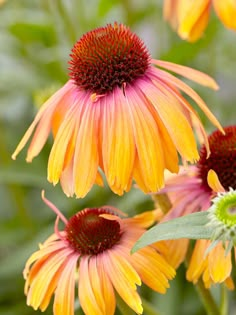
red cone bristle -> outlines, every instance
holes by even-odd
[[[86,209],[80,212],[75,215],[69,220],[65,230],[67,235],[66,238],[70,245],[77,251],[82,255],[96,255],[112,247],[119,242],[121,236],[120,227],[119,223],[115,220],[108,220],[101,217],[98,215],[105,214],[114,214],[109,208],[92,208],[90,209]]]
[[[105,27],[96,29],[85,34],[74,46],[71,54],[70,69],[70,76],[75,82],[77,86],[84,90],[88,90],[99,95],[107,93],[111,91],[116,87],[121,87],[131,82],[144,74],[148,67],[150,59],[149,54],[144,44],[140,38],[123,25],[115,23],[114,25],[109,24]]]
[[[202,179],[204,187],[208,190],[211,190],[207,183],[207,175],[209,170],[212,169],[216,172],[221,183],[225,190],[227,190],[231,187],[236,190],[236,126],[230,126],[225,128],[224,129],[226,134],[224,135],[219,131],[214,132],[208,137],[211,153],[210,157],[208,159],[206,158],[207,154],[205,146],[202,147],[200,153],[200,159],[197,165],[199,172],[199,177]]]

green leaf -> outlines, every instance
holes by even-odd
[[[196,212],[198,213],[191,214],[162,223],[155,226],[142,235],[142,236],[136,243],[133,248],[131,252],[133,253],[138,250],[146,246],[161,240],[168,240],[184,238],[195,239],[210,239],[213,232],[213,228],[209,226],[205,226],[209,219],[207,218],[208,212]]]

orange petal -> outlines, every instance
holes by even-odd
[[[91,257],[89,261],[89,269],[91,285],[97,302],[101,309],[103,309],[103,314],[109,314],[113,315],[115,311],[116,305],[115,296],[113,288],[109,278],[106,274],[103,267],[102,260],[102,256],[100,255],[95,256],[97,257]]]
[[[206,240],[197,240],[191,258],[190,263],[187,270],[186,277],[188,281],[193,281],[191,282],[196,283],[204,271],[207,267],[208,262],[205,256],[205,252],[210,243],[210,241]]]
[[[53,146],[51,150],[48,162],[48,181],[53,183],[54,185],[58,182],[62,172],[65,162],[66,155],[68,150],[70,151],[70,156],[72,156],[74,150],[70,147],[72,147],[71,139],[76,137],[75,134],[76,125],[80,119],[79,111],[77,104],[74,104],[68,112],[58,131],[56,136],[54,142]]]
[[[131,256],[131,262],[134,267],[138,272],[143,282],[147,285],[152,289],[160,293],[164,294],[169,286],[168,279],[172,279],[174,277],[175,273],[174,269],[164,260],[162,256],[157,253],[153,248],[149,247],[141,250]]]
[[[34,277],[31,282],[29,291],[27,295],[27,304],[32,306],[34,309],[38,309],[44,299],[45,295],[47,295],[47,291],[49,290],[50,292],[50,286],[52,279],[58,270],[64,262],[65,262],[66,258],[65,254],[67,254],[67,250],[62,250],[57,253],[56,253],[46,260],[45,260],[43,265],[41,265],[40,269],[36,275]]]
[[[126,100],[121,90],[118,88],[113,91],[111,95],[101,100],[102,104],[101,105],[103,118],[103,140],[102,151],[104,170],[109,185],[113,191],[121,195],[123,192],[128,190],[133,171],[135,152],[135,146],[132,125],[128,115],[127,114]]]
[[[157,82],[155,83],[156,87],[152,85],[145,81],[142,85],[142,89],[148,99],[150,100],[160,116],[178,150],[183,157],[192,162],[196,161],[199,157],[196,143],[192,129],[186,118],[183,114],[179,109],[179,104],[175,97],[159,84]]]
[[[113,285],[120,296],[130,308],[134,310],[137,314],[141,314],[143,310],[142,308],[140,296],[138,294],[136,290],[136,284],[141,284],[141,281],[137,273],[131,265],[126,261],[124,257],[119,255],[115,253],[115,250],[105,252],[103,253],[104,261],[104,267]]]
[[[55,295],[53,307],[53,314],[56,315],[74,315],[74,303],[75,295],[74,297],[75,285],[75,272],[78,259],[78,255],[74,255],[69,257],[65,267],[61,274],[61,276],[58,282],[57,288],[55,292]]]
[[[79,273],[79,300],[83,310],[84,310],[85,314],[98,315],[104,315],[104,309],[105,307],[103,302],[102,301],[101,292],[96,292],[96,291],[101,289],[100,287],[100,283],[97,282],[97,286],[95,289],[95,283],[97,279],[91,280],[91,276],[96,272],[90,268],[89,267],[89,257],[87,256],[83,256],[80,262]],[[92,288],[92,284],[93,282],[93,286]]]
[[[98,102],[95,105],[89,102],[89,95],[84,99],[84,103],[80,106],[86,106],[85,110],[81,119],[81,124],[80,124],[77,138],[74,156],[74,161],[73,176],[75,188],[75,193],[77,197],[84,197],[91,188],[96,180],[99,162],[97,139],[98,127],[99,129],[100,109]]]
[[[71,84],[69,80],[66,84],[51,97],[44,103],[36,115],[34,120],[28,129],[18,145],[16,149],[12,155],[12,159],[16,159],[16,158],[19,153],[24,147],[28,141],[34,130],[36,126],[45,114],[46,112],[47,114],[47,124],[49,123],[53,113],[61,99],[65,96],[70,93],[71,88]],[[41,126],[38,130],[39,136],[40,134],[40,139],[38,140],[33,140],[37,142],[34,146],[34,142],[32,143],[30,151],[27,158],[27,161],[31,161],[35,155],[37,155],[41,149],[43,145],[46,140],[45,135],[47,136],[47,129],[46,132],[43,129],[42,123]],[[39,133],[42,132],[42,135]]]
[[[147,107],[145,102],[147,102],[144,98],[140,100],[140,96],[135,89],[130,86],[126,91],[127,95],[127,110],[130,114],[130,119],[133,127],[133,131],[135,139],[137,154],[137,158],[139,162],[135,161],[136,165],[140,168],[141,176],[140,176],[144,182],[144,186],[148,187],[149,192],[155,192],[164,186],[164,160],[163,149],[161,145],[160,136],[156,123]]]
[[[191,80],[200,84],[201,85],[217,90],[219,87],[215,80],[213,78],[206,74],[202,72],[192,68],[185,66],[166,61],[152,59],[152,63],[160,67],[164,68],[168,70],[176,73]]]
[[[162,70],[158,69],[159,75],[161,79],[165,80],[167,84],[172,84],[192,98],[197,104],[205,114],[212,123],[224,134],[225,132],[216,118],[211,112],[208,108],[204,101],[201,98],[192,88],[179,79],[169,73],[166,72]],[[172,64],[173,65],[177,67],[183,68],[187,68],[185,74],[180,71],[182,75],[199,83],[200,84],[205,85],[211,87],[217,86],[214,80],[205,74],[194,69],[178,65]],[[163,61],[159,61],[153,62],[157,64],[161,63],[162,65]],[[199,76],[198,80],[195,79],[195,75]],[[196,74],[196,72],[199,72],[199,75]],[[175,71],[177,74],[178,72],[174,70],[171,71]],[[191,78],[190,75],[194,77]],[[168,62],[164,62],[165,64]],[[187,70],[188,68],[188,72],[187,74]]]

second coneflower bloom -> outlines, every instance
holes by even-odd
[[[186,161],[195,162],[199,157],[192,127],[194,124],[205,140],[206,147],[208,147],[206,134],[198,116],[186,99],[181,95],[180,91],[184,92],[194,100],[212,122],[219,128],[219,124],[200,97],[186,84],[164,70],[169,70],[184,76],[203,85],[216,89],[217,85],[210,77],[196,70],[168,62],[151,59],[148,51],[141,39],[123,24],[115,24],[93,30],[84,35],[74,46],[72,50],[70,64],[70,80],[42,106],[37,115],[13,154],[13,160],[26,144],[34,131],[34,135],[28,150],[27,159],[29,163],[41,151],[51,131],[54,137],[54,141],[50,154],[48,164],[48,180],[55,185],[60,180],[64,192],[69,196],[84,197],[95,183],[103,185],[101,171],[105,174],[108,184],[113,191],[120,195],[130,190],[133,178],[144,192],[155,192],[164,185],[164,169],[174,172],[178,172],[178,152]]]
[[[212,5],[221,22],[227,27],[231,29],[236,30],[236,22],[235,18],[236,12],[236,0],[199,0],[195,1],[189,0],[164,0],[164,18],[169,21],[172,26],[177,32],[179,36],[183,39],[193,42],[199,39],[202,35],[208,23]]]
[[[203,145],[200,151],[200,159],[196,166],[190,166],[186,169],[182,171],[178,175],[174,175],[167,179],[166,186],[160,193],[167,193],[172,205],[169,213],[165,215],[164,220],[168,220],[199,211],[205,211],[210,208],[213,199],[219,191],[230,191],[230,189],[236,189],[236,126],[224,127],[225,135],[216,130],[208,137],[211,154],[207,159],[207,151],[205,146]],[[197,240],[187,273],[187,279],[195,283],[202,277],[206,287],[210,287],[214,283],[226,282],[229,288],[233,288],[233,284],[230,275],[232,269],[231,258],[231,252],[225,253],[225,248],[221,241],[205,256],[207,248],[211,245],[211,240]],[[178,265],[185,257],[187,242],[183,243],[174,241],[169,241],[174,243],[173,250],[182,253],[179,256]],[[171,252],[167,253],[171,258]]]
[[[58,217],[55,224],[55,234],[49,237],[28,260],[24,269],[25,287],[25,293],[27,297],[27,304],[34,308],[43,311],[47,308],[54,292],[53,315],[74,315],[75,286],[78,282],[78,294],[80,305],[86,315],[114,315],[116,306],[116,294],[118,294],[135,313],[142,314],[143,310],[141,299],[137,291],[137,286],[141,285],[142,281],[152,289],[160,293],[165,293],[169,285],[168,281],[174,277],[175,273],[174,269],[170,266],[159,252],[158,246],[148,246],[132,255],[130,253],[131,249],[136,241],[155,220],[155,213],[152,211],[127,219],[122,212],[112,207],[88,208],[76,214],[68,220],[64,217],[56,207],[43,197],[45,202],[54,210]],[[62,231],[58,231],[58,222],[60,218],[66,226]]]

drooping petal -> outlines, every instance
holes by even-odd
[[[219,87],[215,80],[213,78],[206,74],[198,70],[185,66],[166,61],[153,59],[152,58],[151,62],[156,65],[160,67],[176,73],[193,81],[200,84],[201,85],[217,90]],[[166,73],[168,76],[168,72],[163,72]]]
[[[108,314],[113,315],[115,311],[116,303],[115,299],[114,290],[107,274],[105,273],[103,265],[103,256],[102,254],[94,257],[90,257],[89,264],[89,269],[91,285],[92,286],[95,297],[98,304],[103,311],[103,314]]]
[[[184,0],[180,0],[178,10],[178,20],[179,24],[178,31],[179,36],[184,39],[187,39],[192,42],[200,38],[202,34],[208,23],[210,11],[210,0],[200,0],[196,1]]]
[[[24,147],[28,141],[38,123],[39,123],[45,113],[47,113],[48,120],[50,121],[51,118],[54,111],[58,105],[62,100],[66,99],[69,94],[71,89],[71,84],[69,80],[64,86],[60,89],[50,98],[45,102],[38,112],[34,120],[28,129],[18,145],[12,156],[13,159],[16,159],[16,157],[19,153]],[[27,161],[31,161],[32,160],[34,156],[38,154],[42,148],[42,147],[46,140],[45,138],[47,134],[48,130],[43,130],[43,126],[41,124],[41,128],[39,128],[37,133],[38,133],[42,132],[42,136],[41,134],[39,141],[35,139],[31,146],[30,152],[28,154]],[[36,141],[35,147],[34,145],[35,141]]]
[[[116,88],[111,95],[101,100],[103,134],[102,137],[103,141],[102,146],[102,153],[104,169],[109,185],[115,192],[121,195],[123,191],[129,189],[129,184],[132,179],[132,175],[135,155],[135,149],[133,131],[129,116],[127,113],[126,100],[120,88]]]
[[[82,258],[80,262],[79,273],[79,298],[82,308],[86,315],[105,315],[104,311],[105,305],[104,307],[105,300],[102,304],[101,298],[102,300],[101,293],[96,291],[101,289],[100,284],[99,282],[95,283],[97,279],[91,279],[91,276],[96,273],[96,270],[92,270],[93,266],[89,267],[89,257],[87,256],[82,257]],[[95,285],[97,285],[96,289]]]
[[[192,254],[189,266],[186,275],[187,280],[196,283],[204,271],[207,267],[208,262],[205,256],[205,252],[210,243],[208,240],[197,240],[196,244],[195,245],[194,250]]]
[[[141,101],[139,96],[134,88],[130,86],[130,87],[126,89],[127,99],[127,110],[129,111],[130,119],[132,123],[137,153],[137,164],[140,169],[142,180],[144,180],[144,184],[150,192],[155,192],[163,186],[164,182],[164,161],[163,150],[161,146],[160,137],[156,123],[147,107],[144,102],[146,101],[144,100]],[[138,85],[140,87],[139,82]]]
[[[208,108],[204,101],[201,98],[193,89],[182,81],[171,74],[164,71],[160,69],[156,69],[158,76],[159,76],[169,84],[173,84],[176,87],[181,91],[182,91],[192,98],[201,109],[204,113],[215,126],[224,133],[224,131],[220,124],[216,118]],[[211,87],[217,89],[218,86],[216,84],[214,80],[210,77],[201,72],[195,74],[199,71],[187,67],[186,72],[184,75],[185,68],[184,66],[176,65],[174,65],[174,69],[171,71],[176,71],[174,72],[178,73],[175,68],[175,66],[180,67],[181,71],[179,73],[186,77],[193,80],[202,85],[210,86]],[[154,60],[153,63],[158,65],[161,62],[160,67],[163,62],[164,61]],[[163,66],[164,68],[167,62],[166,63],[165,61]],[[169,70],[171,70],[172,64],[171,65],[171,66]],[[169,68],[169,63],[168,66]],[[192,78],[190,77],[193,76]]]
[[[37,274],[34,275],[30,284],[29,292],[27,294],[27,304],[32,306],[34,309],[38,309],[49,289],[53,277],[61,266],[65,261],[66,258],[65,258],[68,253],[67,248],[66,250],[62,250],[57,253],[53,254],[50,255],[44,262],[40,267],[40,270],[38,270]]]
[[[169,286],[168,279],[172,279],[174,277],[175,273],[174,269],[164,260],[162,256],[157,253],[154,249],[149,247],[150,248],[145,248],[132,255],[130,259],[132,264],[139,274],[143,282],[151,288],[156,291],[164,294]]]
[[[58,182],[64,167],[66,163],[65,164],[66,154],[71,156],[66,158],[71,161],[72,156],[74,152],[75,143],[76,139],[76,134],[77,130],[76,125],[78,126],[80,119],[80,108],[77,102],[71,105],[71,107],[60,126],[57,133],[49,156],[48,165],[48,181],[53,183],[54,185]],[[70,153],[68,154],[68,150]]]
[[[76,267],[78,259],[78,255],[74,254],[68,257],[67,258],[67,262],[61,274],[55,293],[53,308],[54,315],[74,315],[74,309],[75,287],[75,275]]]
[[[181,155],[188,160],[192,162],[196,161],[199,157],[197,148],[192,129],[188,122],[186,118],[180,110],[178,105],[176,105],[177,101],[167,90],[164,91],[162,86],[156,83],[158,90],[148,82],[140,82],[144,93],[156,109],[162,120],[170,134],[172,139]]]
[[[231,252],[229,252],[226,256],[225,253],[225,249],[222,244],[223,243],[218,243],[209,253],[208,262],[209,260],[209,269],[210,275],[212,279],[215,283],[220,283],[224,281],[228,278],[230,274],[232,269],[231,258]]]
[[[93,103],[89,100],[90,98],[89,93],[84,100],[84,103],[80,106],[84,106],[86,107],[83,114],[79,128],[76,144],[74,156],[74,165],[73,174],[75,189],[75,193],[77,197],[84,197],[91,188],[96,180],[99,162],[98,150],[97,139],[98,128],[99,128],[98,124],[100,113],[100,109],[99,104]]]
[[[223,0],[225,1],[219,0],[213,0],[213,5],[217,15],[218,15],[223,24],[227,27],[231,29],[236,30],[236,18],[235,20],[236,12],[236,4],[235,0]]]
[[[108,250],[104,255],[104,267],[114,287],[118,293],[128,306],[132,309],[138,314],[141,314],[143,310],[142,308],[140,296],[138,294],[136,288],[136,284],[138,285],[142,284],[140,278],[135,270],[126,259],[118,255],[115,250],[110,251]]]

